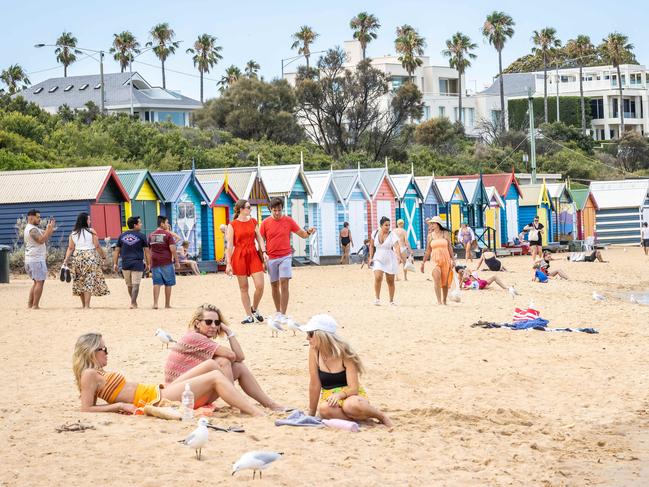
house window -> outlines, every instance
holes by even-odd
[[[86,89],[87,87],[88,89],[89,84],[86,83],[79,87],[79,90],[82,91]]]
[[[40,87],[36,89],[33,93],[34,94],[38,94],[42,92],[43,91],[43,87]]]
[[[144,120],[147,121],[151,121],[150,117],[150,113],[149,111],[145,111],[144,114]]]
[[[474,108],[464,108],[463,110],[464,114],[464,118],[465,126],[468,127],[473,127],[474,123]]]
[[[430,107],[427,105],[425,105],[424,108],[424,118],[425,120],[429,120],[430,118]]]
[[[73,85],[69,85],[63,90],[66,92],[70,91],[73,87]]]
[[[58,88],[58,86],[54,86],[47,91],[50,93],[51,93],[55,92]]]
[[[599,99],[590,99],[591,109],[591,114],[593,119],[600,119],[604,118],[604,110],[603,99],[599,98]]]
[[[157,112],[158,117],[157,121],[161,123],[166,122],[170,122],[176,125],[183,126],[185,125],[185,112],[159,111],[161,112]]]
[[[500,126],[501,120],[501,110],[491,110],[491,120],[493,125],[496,126]]]
[[[96,85],[95,84],[94,89],[100,89],[101,87],[101,83],[100,83]]]
[[[391,84],[391,88],[393,92],[398,90],[408,79],[408,77],[402,76],[392,76],[390,80]]]
[[[441,117],[445,117],[445,107],[443,106],[439,106],[438,109],[438,115],[441,119]]]

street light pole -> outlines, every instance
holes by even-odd
[[[560,111],[559,90],[559,82],[560,82],[558,65],[558,61],[559,60],[555,61],[556,81],[556,121],[560,123]]]
[[[105,108],[105,95],[103,62],[105,54],[103,50],[98,50],[83,48],[75,46],[64,45],[60,44],[48,44],[40,43],[34,45],[35,48],[52,47],[66,47],[76,49],[76,50],[88,53],[99,54],[100,72],[100,109],[102,114],[104,114]]]

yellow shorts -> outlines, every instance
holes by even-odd
[[[330,396],[334,394],[342,391],[345,387],[338,387],[331,389],[321,389],[320,402],[327,401]],[[367,398],[365,390],[360,386],[357,395],[362,397]],[[341,407],[347,398],[338,401],[338,405]]]
[[[134,395],[133,404],[137,407],[142,407],[146,405],[156,405],[160,401],[161,397],[160,390],[162,386],[158,384],[138,384]]]

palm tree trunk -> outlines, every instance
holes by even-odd
[[[165,73],[164,60],[161,60],[162,76],[162,81],[163,89],[166,89],[166,82]]]
[[[623,95],[623,91],[621,75],[619,64],[617,66],[617,71],[618,83],[620,95],[619,102],[620,124],[620,133],[617,135],[619,140],[624,134],[624,114]]]
[[[501,122],[500,132],[504,132],[505,128],[505,113],[504,90],[504,86],[502,68],[502,56],[501,49],[498,50],[499,72],[499,84],[500,92],[501,112],[500,116]]]
[[[463,121],[462,100],[462,73],[458,71],[458,85],[459,83],[458,92],[458,115],[460,124],[463,125]]]
[[[306,64],[307,72],[309,68],[309,54],[305,54]]]
[[[544,54],[543,58],[544,66],[544,122],[548,124],[548,108],[547,85],[547,64],[546,57]]]
[[[200,75],[200,100],[202,104],[203,102],[203,73],[201,70]]]
[[[64,64],[64,78],[68,77],[67,76],[67,66],[68,65]]]
[[[366,58],[366,45],[364,44],[362,44],[362,60],[365,60]]]
[[[580,99],[581,117],[582,133],[586,135],[586,127],[585,106],[585,102],[583,90],[583,77],[582,75],[583,67],[580,63],[579,69],[580,85]]]

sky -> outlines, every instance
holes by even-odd
[[[532,31],[549,26],[554,27],[562,41],[587,33],[595,44],[613,30],[627,34],[640,64],[649,64],[649,11],[644,0],[627,0],[619,5],[606,1],[545,0],[541,2],[457,0],[450,1],[378,0],[361,2],[352,0],[304,1],[272,0],[228,1],[186,0],[182,1],[116,0],[102,2],[67,0],[57,2],[38,0],[23,2],[0,0],[0,30],[5,40],[0,49],[0,70],[18,62],[27,71],[33,84],[48,78],[62,76],[63,68],[57,65],[53,48],[33,48],[36,43],[53,44],[62,31],[70,31],[78,38],[78,47],[109,50],[114,34],[126,30],[133,32],[143,46],[148,39],[148,31],[157,23],[168,22],[182,42],[180,50],[167,61],[167,87],[194,98],[199,99],[199,80],[190,55],[185,53],[199,34],[208,33],[217,37],[223,58],[207,77],[204,97],[210,98],[218,95],[216,81],[232,63],[242,68],[252,58],[261,65],[260,74],[267,80],[280,77],[282,59],[297,55],[291,48],[291,35],[303,25],[308,25],[319,35],[311,50],[318,51],[338,46],[353,36],[348,21],[359,12],[366,11],[377,16],[381,24],[377,39],[368,46],[368,57],[394,53],[395,28],[405,23],[413,25],[427,41],[426,53],[434,64],[447,65],[448,61],[441,53],[447,40],[458,30],[467,35],[478,45],[477,58],[467,72],[467,89],[481,89],[490,83],[497,71],[497,54],[484,40],[480,31],[486,15],[494,10],[502,10],[514,18],[516,32],[503,51],[503,66],[530,51]],[[162,83],[159,62],[151,51],[139,55],[132,68],[157,87]],[[99,73],[99,64],[94,60],[80,55],[83,59],[69,67],[68,75]],[[119,64],[107,55],[104,72],[119,72]]]

